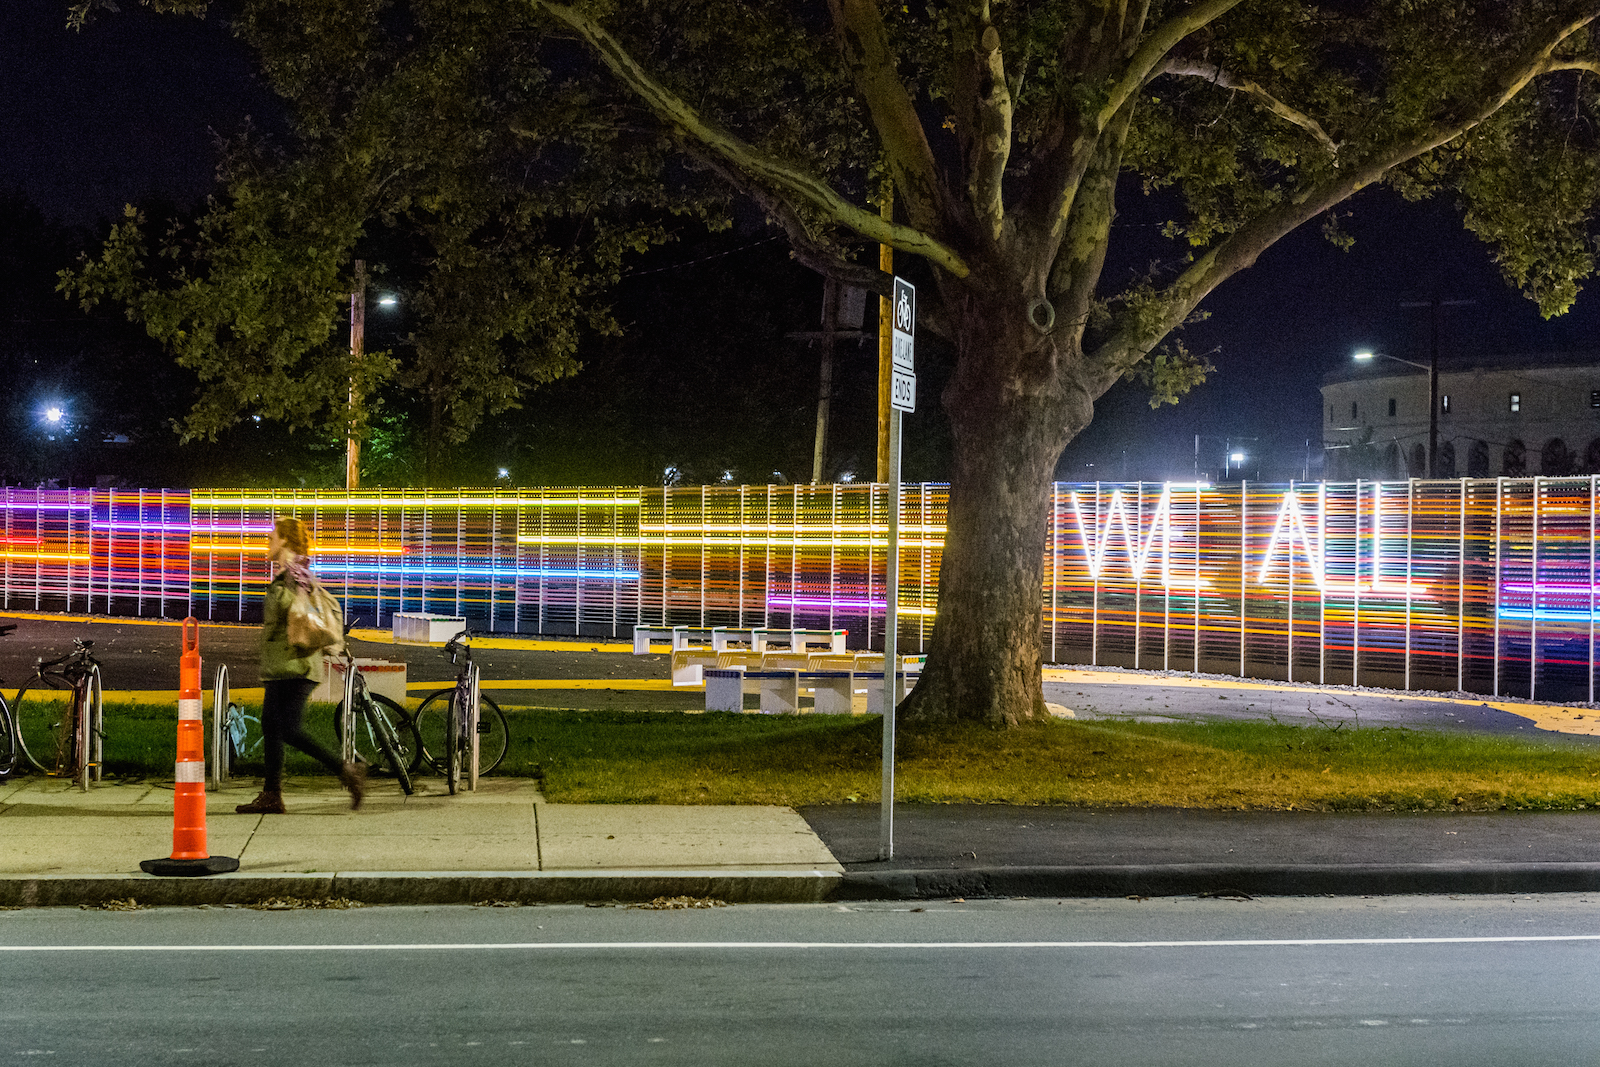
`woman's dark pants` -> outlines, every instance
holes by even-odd
[[[264,788],[269,791],[281,791],[284,761],[284,746],[286,742],[320,762],[336,775],[342,770],[342,763],[304,730],[302,719],[309,696],[317,685],[311,679],[266,679],[262,716],[266,769]]]

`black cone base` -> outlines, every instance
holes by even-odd
[[[157,876],[171,876],[188,877],[233,872],[239,868],[238,858],[216,856],[200,859],[180,859],[162,858],[140,861],[140,869],[146,873]]]

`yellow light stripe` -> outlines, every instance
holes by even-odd
[[[5,559],[91,563],[91,556],[86,554],[80,555],[76,554],[17,551],[6,547],[4,553]]]
[[[640,500],[635,498],[545,498],[508,496],[483,498],[427,497],[384,498],[346,497],[280,498],[207,496],[196,490],[190,499],[193,508],[250,507],[312,509],[371,507],[445,507],[452,506],[498,508],[511,507],[522,508],[613,507],[639,507]]]
[[[312,545],[311,555],[387,555],[398,556],[406,554],[407,550],[401,546],[382,547],[374,546],[367,547],[335,545]],[[192,543],[190,547],[193,553],[259,553],[265,550],[265,541],[249,544],[217,543]]]
[[[664,691],[699,691],[703,686],[675,686],[670,678],[655,679],[567,679],[501,680],[485,679],[480,682],[481,689],[488,691],[545,690],[591,690]],[[452,688],[454,682],[407,682],[407,692],[415,690],[428,691]]]

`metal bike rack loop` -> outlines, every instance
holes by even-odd
[[[211,749],[209,763],[211,771],[211,787],[219,791],[230,778],[229,712],[230,693],[228,668],[225,664],[219,666],[215,676],[212,716]]]

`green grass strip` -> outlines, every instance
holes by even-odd
[[[1600,807],[1600,747],[1557,739],[1391,728],[1330,728],[1269,722],[1149,723],[1061,720],[1003,731],[972,725],[902,728],[897,753],[898,798],[903,802],[988,803],[1349,811],[1534,809],[1561,810]],[[511,748],[498,774],[543,776],[546,799],[560,803],[777,804],[877,802],[881,723],[874,717],[509,709]],[[174,709],[127,704],[106,706],[108,772],[170,776],[175,743]],[[307,715],[308,728],[333,749],[332,708],[313,704]],[[292,774],[321,773],[319,765],[291,750],[286,769]],[[257,760],[246,762],[236,774],[260,773]]]

